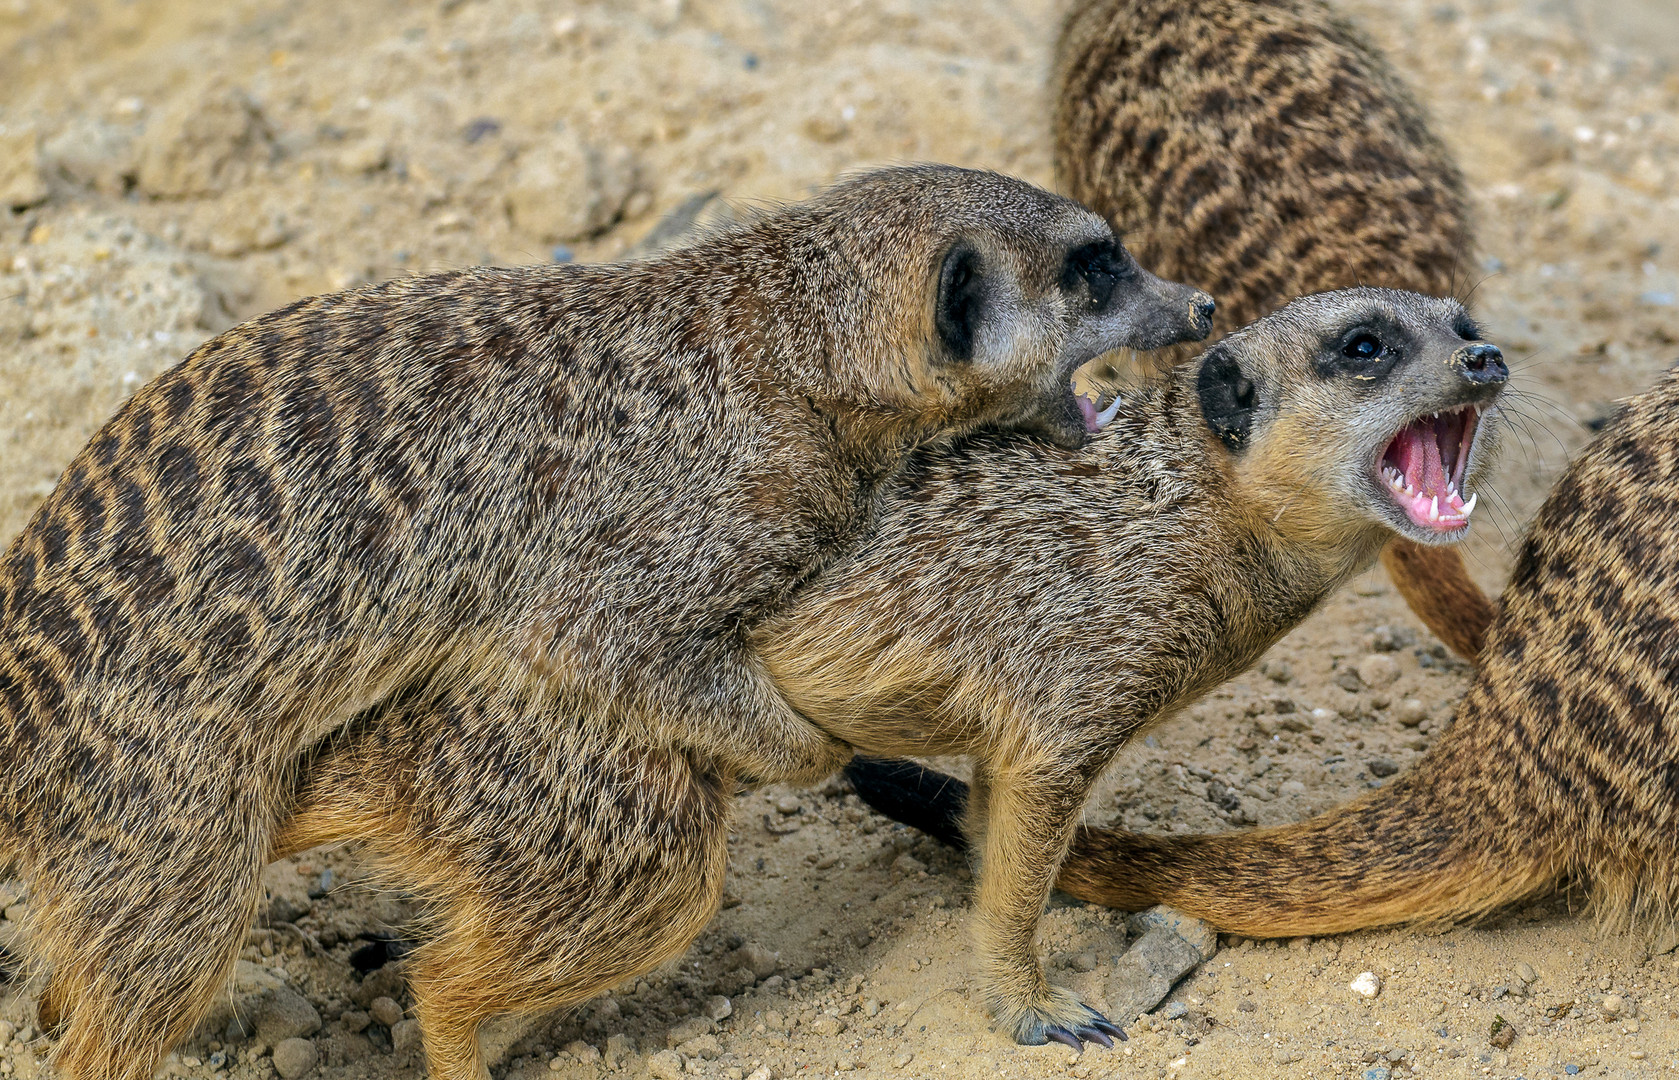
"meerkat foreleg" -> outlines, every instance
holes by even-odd
[[[974,922],[981,961],[983,994],[1001,1029],[1022,1044],[1035,1045],[1055,1040],[1078,1048],[1085,1038],[1111,1046],[1110,1036],[1124,1037],[1122,1030],[1066,989],[1048,983],[1036,952],[1037,930],[1052,883],[1068,849],[1094,773],[1058,757],[1024,757],[999,762],[996,756],[977,790],[984,792],[970,804],[982,808],[984,832],[970,831],[979,854],[979,871]]]
[[[713,676],[714,691],[663,722],[668,738],[677,745],[689,748],[715,761],[720,770],[736,774],[743,782],[754,785],[771,783],[812,784],[840,770],[855,753],[852,747],[828,734],[793,708],[756,659],[742,652],[719,657]]]

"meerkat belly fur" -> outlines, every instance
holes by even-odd
[[[465,270],[302,301],[224,333],[136,394],[83,451],[0,563],[0,747],[10,764],[0,782],[0,846],[19,858],[32,887],[33,941],[53,974],[42,1012],[62,1028],[55,1064],[71,1080],[141,1079],[197,1018],[230,972],[306,754],[358,713],[440,686],[527,704],[491,713],[534,718],[537,728],[507,728],[460,799],[486,798],[501,757],[545,754],[547,709],[583,719],[591,746],[613,761],[655,759],[621,794],[635,823],[688,784],[809,777],[833,770],[851,751],[798,716],[764,676],[746,636],[869,527],[880,490],[915,448],[981,424],[1017,425],[1072,447],[1094,428],[1070,390],[1071,371],[1102,351],[1206,336],[1212,303],[1202,294],[1141,272],[1099,218],[1075,204],[994,174],[925,166],[863,175],[813,200],[656,259],[616,266]],[[467,992],[456,1002],[417,987],[434,1076],[481,1076],[471,1044],[486,1001]],[[680,945],[672,932],[618,947],[646,968]],[[692,898],[708,904],[716,867],[697,867]],[[561,1002],[551,995],[495,999],[495,1008]]]
[[[1322,0],[1088,0],[1069,10],[1058,42],[1053,87],[1056,168],[1064,190],[1115,222],[1144,263],[1164,275],[1197,282],[1218,297],[1224,326],[1243,326],[1299,295],[1364,284],[1460,298],[1473,282],[1473,230],[1461,173],[1402,79],[1379,49]],[[1457,653],[1473,660],[1492,616],[1492,605],[1467,573],[1459,550],[1400,537],[1382,555],[1388,574],[1417,615]],[[1465,526],[1440,531],[1435,541],[1458,539]]]

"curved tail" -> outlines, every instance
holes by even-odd
[[[1429,629],[1457,654],[1472,663],[1476,661],[1496,612],[1496,605],[1469,576],[1460,548],[1453,546],[1425,546],[1403,538],[1397,538],[1383,551],[1382,560],[1390,578],[1410,608]]]
[[[1469,806],[1430,791],[1427,784],[1401,781],[1309,820],[1282,827],[1204,836],[1149,836],[1113,829],[1090,829],[1080,832],[1056,885],[1077,898],[1130,910],[1164,902],[1223,930],[1255,937],[1322,935],[1396,924],[1449,923],[1473,919],[1552,886],[1565,871],[1553,858],[1530,847],[1505,844]]]
[[[1165,902],[1224,931],[1258,937],[1321,935],[1402,923],[1446,923],[1473,919],[1552,886],[1568,871],[1564,853],[1536,843],[1537,833],[1510,820],[1515,810],[1476,781],[1477,769],[1456,770],[1438,759],[1379,790],[1307,820],[1282,827],[1200,836],[1150,836],[1117,829],[1082,828],[1058,877],[1056,887],[1080,899],[1132,911]],[[860,797],[881,812],[945,840],[950,823],[959,821],[967,796],[966,784],[912,764],[859,758],[846,770]]]

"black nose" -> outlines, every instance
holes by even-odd
[[[1216,304],[1213,298],[1205,294],[1200,294],[1198,298],[1193,304],[1194,311],[1203,320],[1210,321],[1216,309]]]
[[[1489,343],[1477,343],[1459,350],[1453,357],[1467,381],[1480,384],[1496,384],[1508,380],[1509,372],[1499,348]]]

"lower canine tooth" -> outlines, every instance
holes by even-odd
[[[1471,496],[1469,500],[1464,504],[1461,513],[1462,517],[1467,519],[1475,507],[1478,500],[1478,492]]]
[[[1431,503],[1430,516],[1437,519],[1439,518],[1439,498],[1436,494],[1432,499]]]

